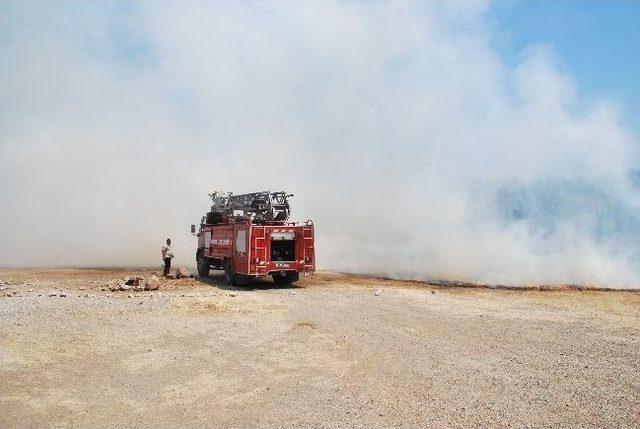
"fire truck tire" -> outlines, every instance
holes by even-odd
[[[209,275],[210,266],[206,259],[200,254],[197,259],[197,271],[199,276],[201,277],[205,277]]]
[[[231,261],[225,261],[224,269],[225,273],[225,280],[227,284],[231,285],[235,285],[236,283],[236,274],[234,270],[233,265]]]

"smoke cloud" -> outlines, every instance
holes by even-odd
[[[160,245],[171,236],[179,265],[192,265],[196,241],[187,231],[209,207],[207,193],[213,189],[241,192],[284,189],[293,193],[293,218],[316,221],[318,267],[407,277],[456,279],[511,284],[539,282],[635,287],[640,286],[640,185],[638,139],[623,126],[616,106],[604,100],[586,100],[551,46],[532,46],[521,53],[515,66],[501,58],[493,43],[501,31],[492,24],[486,1],[408,2],[51,2],[3,1],[0,12],[0,265],[123,265],[160,264]]]

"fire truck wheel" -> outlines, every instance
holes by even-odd
[[[204,277],[208,276],[210,267],[205,259],[202,255],[199,255],[197,261],[197,270],[198,274],[200,277]]]
[[[236,283],[236,275],[233,267],[231,262],[226,260],[224,268],[225,274],[225,280],[227,284],[231,285],[235,285]]]

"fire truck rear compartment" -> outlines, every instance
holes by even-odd
[[[270,251],[271,255],[271,261],[295,261],[295,234],[287,232],[273,232],[271,238],[271,247]]]

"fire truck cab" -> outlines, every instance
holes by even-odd
[[[300,274],[309,274],[315,272],[314,235],[314,226],[310,220],[304,223],[288,222],[289,207],[287,200],[288,195],[283,192],[263,192],[252,194],[238,195],[214,193],[210,195],[214,203],[211,211],[202,219],[198,233],[192,224],[192,231],[198,237],[198,246],[196,252],[197,271],[200,276],[207,276],[211,269],[224,270],[226,282],[230,284],[242,284],[259,277],[272,276],[275,283],[283,285],[298,281]]]

